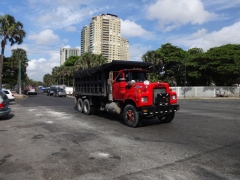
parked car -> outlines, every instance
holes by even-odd
[[[53,96],[56,97],[66,97],[66,91],[63,89],[58,89],[60,88],[56,89],[55,88]]]
[[[47,96],[52,96],[54,94],[54,90],[57,88],[51,87],[47,90]]]
[[[9,102],[15,101],[15,98],[11,91],[8,89],[2,89],[2,90],[7,96],[9,100]]]
[[[1,91],[0,89],[0,116],[6,116],[11,112],[11,108],[9,108],[9,100],[7,96],[2,89]]]

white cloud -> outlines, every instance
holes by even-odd
[[[62,48],[71,48],[71,46],[70,45],[66,45]]]
[[[75,26],[67,26],[66,28],[65,26],[65,31],[70,32],[76,32],[77,30]]]
[[[28,0],[30,1],[29,5],[33,10],[34,8],[34,14],[30,17],[31,21],[41,28],[48,29],[46,28],[55,29],[61,29],[69,26],[76,25],[89,18],[89,19],[94,15],[99,12],[100,13],[104,12],[109,9],[108,5],[100,7],[96,5],[98,4],[95,2],[91,5],[92,0],[78,0],[70,1],[60,0],[54,1],[44,0],[40,1],[32,0]],[[94,8],[94,5],[98,7]]]
[[[206,29],[201,29],[194,33],[181,38],[177,37],[171,37],[169,40],[174,44],[191,48],[195,47],[202,48],[206,51],[210,48],[220,46],[226,44],[239,44],[240,40],[240,36],[239,32],[240,26],[240,22],[238,22],[230,26],[224,27],[218,31],[215,31],[208,33]]]
[[[56,52],[52,52],[50,55],[50,57],[47,61],[45,58],[33,59],[28,62],[27,73],[29,78],[38,81],[43,81],[43,76],[48,73],[51,74],[52,70],[52,68],[56,66],[60,66],[60,54]]]
[[[212,1],[206,0],[202,0],[205,6],[209,7],[215,10],[221,10],[233,8],[240,7],[240,1],[238,0],[230,0],[232,1],[226,0],[222,0]]]
[[[59,41],[60,40],[59,36],[54,34],[52,30],[48,29],[42,31],[38,34],[34,34],[30,35],[27,37],[29,40],[33,40],[36,41],[37,44],[52,44]]]
[[[142,58],[141,58],[143,54],[150,50],[152,48],[149,46],[145,46],[141,44],[132,44],[134,45],[130,45],[130,60],[133,61],[142,61]]]
[[[147,12],[147,18],[151,20],[157,19],[160,30],[164,31],[165,32],[173,30],[189,23],[194,24],[202,24],[216,17],[216,15],[205,10],[204,9],[203,3],[199,0],[180,0],[182,1],[176,0],[158,0],[155,4],[151,4],[148,9]]]
[[[139,25],[133,21],[127,20],[121,20],[121,37],[139,37],[149,39],[153,37],[154,35],[154,33],[148,31],[144,29],[143,29],[141,25]]]
[[[68,39],[62,39],[63,44],[64,43],[68,43]]]

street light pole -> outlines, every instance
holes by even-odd
[[[186,60],[185,58],[184,63],[185,64],[184,67],[185,65],[184,72],[184,99],[186,96]]]
[[[19,59],[19,66],[18,77],[19,91],[20,96],[21,94],[21,88],[22,90],[21,83],[21,59]]]

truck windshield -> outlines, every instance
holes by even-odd
[[[145,82],[143,81],[147,80],[147,76],[145,72],[131,71],[133,72],[128,72],[128,75],[126,75],[130,77],[129,78],[130,82],[131,80],[135,80],[137,82]]]

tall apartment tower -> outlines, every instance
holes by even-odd
[[[66,60],[67,60],[69,56],[80,56],[80,49],[76,48],[61,48],[60,51],[60,65],[63,65]]]
[[[101,14],[101,15],[93,17],[87,29],[86,25],[82,30],[81,35],[81,53],[88,52],[90,52],[96,54],[101,54],[108,59],[108,62],[111,62],[113,60],[128,60],[130,59],[129,48],[129,41],[123,38],[121,38],[121,24],[120,17],[119,19],[116,15],[110,14]],[[88,48],[86,48],[87,42],[88,40],[89,42]],[[89,37],[87,36],[89,31]]]
[[[89,46],[90,40],[89,42],[90,36],[89,38],[90,33],[89,26],[84,26],[81,32],[81,54],[83,54],[85,52],[89,52]]]

